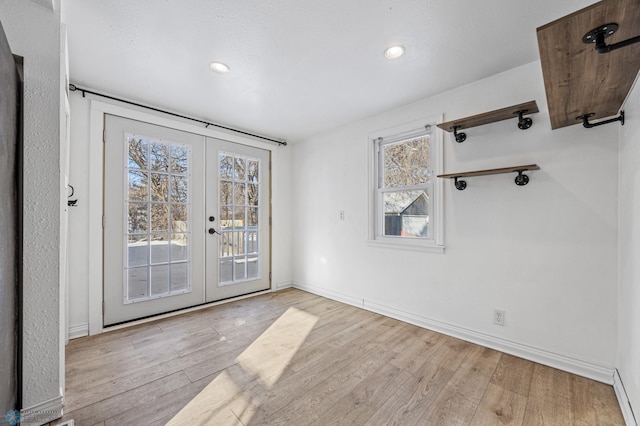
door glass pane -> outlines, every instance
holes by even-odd
[[[138,170],[129,170],[128,175],[128,199],[132,201],[147,201],[148,197],[148,173],[144,171]]]
[[[151,296],[163,295],[169,292],[169,265],[162,265],[158,266],[151,266],[150,270],[151,288]]]
[[[171,291],[173,292],[186,290],[188,281],[188,264],[186,263],[171,264],[171,283],[170,281]]]
[[[148,264],[149,248],[149,244],[147,239],[147,235],[128,235],[127,256],[127,265],[130,267],[141,266],[145,266]]]
[[[127,235],[125,239],[127,247],[127,289],[125,293],[128,301],[138,301],[153,297],[168,296],[190,290],[189,274],[190,262],[189,188],[190,176],[190,151],[188,146],[151,138],[125,135],[125,140],[128,144],[128,153],[126,161],[125,175],[128,181],[127,201],[126,206]]]
[[[258,228],[261,205],[260,195],[260,160],[237,154],[229,153],[219,153],[219,204],[220,229],[221,235],[219,239],[220,247],[219,251],[220,257],[219,264],[220,284],[226,285],[251,279],[260,278],[258,234]],[[247,257],[247,253],[252,253],[251,257]]]
[[[133,300],[142,299],[148,297],[147,285],[148,281],[148,267],[140,267],[138,268],[129,268],[127,271],[127,296],[128,300]]]

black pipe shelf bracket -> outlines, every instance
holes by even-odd
[[[461,143],[467,139],[466,133],[459,131],[461,130],[513,118],[514,116],[518,116],[518,128],[522,130],[528,129],[533,125],[533,120],[523,115],[540,112],[535,100],[528,102],[504,108],[438,124],[437,126],[441,129],[448,132],[452,132],[456,142]]]
[[[593,29],[584,35],[582,39],[583,43],[588,44],[594,43],[595,47],[594,50],[598,53],[608,53],[614,50],[640,42],[640,35],[609,45],[606,44],[605,39],[611,36],[618,30],[619,26],[617,23],[611,23],[602,25]]]
[[[588,119],[596,115],[593,112],[576,117],[576,120],[582,120],[584,128],[591,128],[606,124],[613,123],[619,120],[623,126],[625,122],[625,115],[624,111],[621,111],[620,115],[617,117],[597,122],[598,123],[590,123]]]
[[[466,180],[461,179],[466,177],[490,175],[509,173],[517,173],[515,180],[515,184],[519,186],[524,186],[528,184],[530,180],[528,176],[524,174],[525,171],[540,170],[539,166],[535,164],[518,166],[509,167],[465,172],[436,175],[439,178],[446,178],[453,179],[454,181],[455,188],[459,190],[464,190],[467,186]]]

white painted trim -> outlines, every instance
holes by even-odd
[[[103,296],[103,245],[102,226],[103,204],[103,147],[104,115],[109,114],[209,137],[216,138],[240,144],[263,149],[271,152],[272,167],[275,168],[278,163],[278,149],[282,147],[274,143],[269,143],[253,139],[249,137],[229,133],[213,128],[207,128],[152,114],[92,99],[90,105],[89,189],[89,320],[89,335],[102,333],[104,329],[102,310]]]
[[[618,369],[615,369],[614,376],[614,380],[613,387],[620,407],[625,421],[626,425],[631,426],[639,426],[636,420],[627,394],[621,379]]]
[[[602,365],[570,357],[475,331],[404,311],[385,305],[315,286],[294,282],[294,287],[306,291],[325,297],[371,311],[392,318],[486,347],[526,359],[535,362],[608,384],[613,384],[614,367]]]
[[[293,287],[298,289],[334,300],[354,306],[360,308],[364,308],[364,299],[358,298],[352,296],[346,295],[342,293],[312,285],[304,284],[299,282],[293,281]]]
[[[87,336],[89,335],[89,324],[87,323],[82,323],[80,324],[73,325],[68,327],[68,333],[69,339],[74,339]]]
[[[20,413],[21,419],[20,425],[42,425],[62,417],[63,413],[63,396],[60,395],[37,404],[21,409]]]
[[[293,287],[293,282],[291,281],[286,281],[284,282],[276,283],[274,288],[273,291],[283,290],[284,289]]]

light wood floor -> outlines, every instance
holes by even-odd
[[[375,424],[424,425],[603,425],[624,424],[612,387],[307,293],[292,289],[227,304],[101,335],[71,341],[67,348],[65,420],[74,419],[76,425],[194,425],[201,424],[246,425],[282,424],[291,425]]]

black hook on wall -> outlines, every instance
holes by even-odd
[[[67,205],[71,207],[71,206],[75,207],[77,203],[78,199],[74,199],[76,200],[69,200],[67,201]],[[68,186],[71,190],[71,192],[68,196],[68,198],[72,197],[74,195],[75,191],[74,187],[72,185],[68,184]]]

